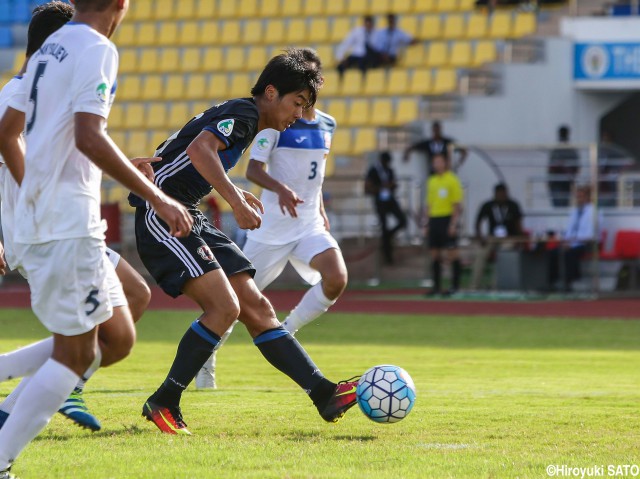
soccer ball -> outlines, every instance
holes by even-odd
[[[358,382],[356,394],[358,404],[363,413],[371,420],[380,423],[395,423],[405,418],[412,409],[415,402],[416,392],[413,381],[407,372],[398,366],[390,365],[379,365],[371,368],[364,373]]]

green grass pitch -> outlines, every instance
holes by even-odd
[[[371,422],[355,406],[337,425],[323,423],[303,391],[265,362],[241,326],[218,355],[218,390],[211,392],[188,390],[183,399],[183,413],[193,437],[164,436],[139,415],[144,400],[162,381],[174,356],[177,342],[197,312],[148,312],[139,324],[138,342],[131,357],[118,365],[99,371],[87,385],[86,400],[104,426],[99,434],[81,430],[58,414],[15,464],[14,473],[25,478],[279,478],[545,478],[547,465],[577,467],[640,464],[640,321],[470,317],[398,316],[367,314],[329,314],[300,332],[297,336],[326,375],[333,380],[346,379],[378,363],[399,364],[411,374],[417,387],[417,402],[410,416],[400,423],[385,426]],[[45,332],[29,311],[0,309],[0,353],[45,336]],[[0,383],[0,398],[5,396],[17,382]]]

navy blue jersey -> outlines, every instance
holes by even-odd
[[[211,192],[212,187],[196,170],[186,152],[187,146],[204,130],[211,132],[226,145],[226,149],[217,151],[226,172],[235,166],[244,152],[257,134],[258,111],[254,101],[250,98],[231,100],[218,104],[191,119],[179,130],[158,146],[154,156],[162,157],[162,161],[153,164],[155,183],[161,190],[187,207],[195,208],[203,198]],[[145,201],[131,192],[129,196],[130,205],[136,207],[145,206]]]

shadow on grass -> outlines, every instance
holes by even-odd
[[[134,436],[144,434],[148,434],[150,430],[134,424],[124,424],[121,429],[106,429],[96,432],[92,432],[87,429],[85,429],[87,437],[96,438],[105,438],[117,436]],[[78,433],[75,431],[69,431],[69,433],[46,433],[38,435],[34,440],[34,442],[43,441],[66,441],[70,439],[78,439]],[[79,426],[78,429],[82,429]]]
[[[327,431],[309,431],[301,430],[292,432],[287,435],[287,439],[293,441],[303,441],[311,439],[327,439]],[[331,436],[331,439],[339,441],[354,442],[374,441],[378,439],[376,436],[370,435],[337,435],[335,436]]]

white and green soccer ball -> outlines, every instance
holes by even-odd
[[[413,408],[416,397],[416,390],[412,379],[404,369],[393,365],[378,365],[369,369],[361,376],[356,389],[357,402],[362,412],[371,420],[380,423],[395,423],[405,418]]]

